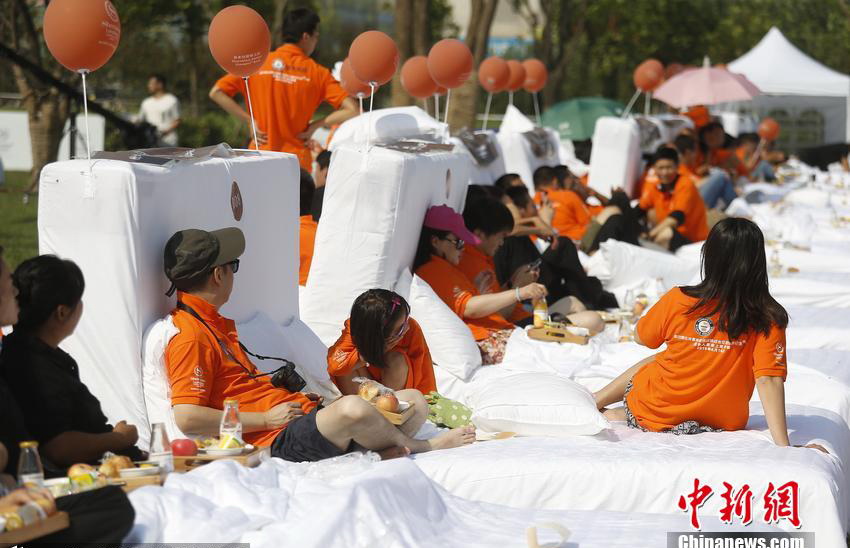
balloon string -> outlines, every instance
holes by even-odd
[[[446,103],[444,119],[444,123],[448,125],[449,107],[451,94],[451,90],[450,88],[447,92],[446,99]]]
[[[373,104],[374,96],[376,89],[375,83],[371,82],[369,83],[370,89],[370,100],[367,125],[367,130],[366,149],[367,155],[371,145],[371,121]]]
[[[438,121],[439,121],[440,106],[439,95],[435,93],[434,97],[435,103],[435,114],[434,118]]]
[[[92,173],[92,167],[90,147],[90,138],[89,123],[87,105],[87,97],[86,76],[87,70],[81,70],[80,74],[82,78],[84,113],[86,129],[86,140],[87,158],[89,166],[89,173]]]
[[[358,94],[359,103],[360,111],[360,115],[362,118],[363,112],[363,99],[362,94]]]
[[[259,151],[259,146],[257,134],[256,130],[256,126],[253,114],[251,99],[250,94],[250,90],[248,82],[248,77],[243,77],[245,84],[246,89],[246,93],[249,109],[249,113],[251,120],[251,124],[255,149]]]
[[[628,104],[626,108],[622,113],[621,118],[627,117],[631,110],[634,104],[638,98],[642,90],[637,89]]]
[[[645,95],[645,115],[648,116],[650,115],[651,97],[651,92],[647,92]]]
[[[514,93],[515,92],[511,91],[509,93],[509,105],[512,106],[513,106],[514,102],[513,101]]]
[[[492,96],[492,91],[488,95],[485,109],[484,120],[482,126],[482,131],[487,129],[489,114],[491,106]]]
[[[533,93],[534,104],[537,121],[538,126],[542,126],[542,122],[540,110],[539,105],[539,95],[537,92]]]

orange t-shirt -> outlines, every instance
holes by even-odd
[[[260,149],[291,153],[297,155],[302,168],[311,171],[312,156],[304,141],[298,138],[298,134],[306,130],[315,111],[323,101],[337,109],[348,95],[333,77],[328,69],[320,65],[308,56],[295,44],[284,44],[270,54],[261,68],[249,78],[252,105],[258,128],[267,134],[268,142]],[[215,86],[231,97],[239,93],[245,96],[245,81],[240,77],[228,74],[218,80]]]
[[[270,376],[253,379],[247,375],[260,373],[239,345],[235,323],[219,314],[215,307],[199,297],[179,292],[178,299],[196,311],[212,330],[215,336],[200,322],[188,312],[176,308],[172,313],[173,322],[180,332],[172,338],[165,350],[165,365],[171,388],[172,405],[189,404],[223,410],[225,399],[233,398],[238,400],[240,412],[264,412],[284,402],[299,402],[304,413],[312,411],[317,405],[301,393],[292,393],[270,385]],[[282,429],[252,432],[243,434],[244,441],[257,446],[270,446]]]
[[[743,162],[739,161],[735,150],[724,148],[714,149],[709,151],[708,162],[709,166],[718,167],[728,170],[734,168],[736,174],[742,176],[748,176],[749,172]],[[695,170],[705,163],[705,154],[701,148],[697,146],[697,149],[693,166],[688,166]]]
[[[496,312],[485,317],[473,319],[464,317],[465,310],[468,302],[472,297],[480,295],[477,288],[458,268],[436,255],[432,255],[431,260],[417,269],[416,274],[428,283],[434,291],[467,325],[476,341],[486,339],[492,332],[506,329],[511,330],[515,327]]]
[[[489,256],[474,246],[468,246],[464,248],[458,267],[469,280],[479,289],[479,284],[476,280],[481,276],[488,276],[490,280],[489,286],[485,294],[494,294],[505,290],[499,286],[497,277],[495,271],[495,266],[493,258]],[[508,321],[515,323],[526,319],[530,317],[531,313],[523,307],[521,303],[516,303]]]
[[[707,237],[709,232],[705,204],[691,177],[682,175],[681,171],[671,192],[663,192],[658,189],[658,185],[647,183],[644,187],[638,206],[645,211],[654,208],[657,224],[665,219],[674,211],[681,211],[685,216],[684,223],[677,227],[677,231],[683,236],[692,242],[704,241]]]
[[[409,318],[409,329],[392,351],[401,353],[405,357],[408,367],[408,377],[404,389],[416,389],[425,394],[436,391],[436,385],[432,361],[429,350],[420,326],[413,318]],[[360,355],[351,337],[350,330],[350,320],[346,320],[342,334],[333,346],[328,349],[328,373],[336,383],[336,377],[350,374],[361,360]],[[367,369],[372,378],[380,382],[382,378],[382,369],[368,364]]]
[[[313,220],[312,215],[308,215],[300,216],[300,230],[299,234],[300,238],[299,250],[300,256],[299,281],[299,285],[306,285],[308,278],[312,260],[317,228],[317,223]]]
[[[592,217],[590,209],[575,192],[568,190],[557,190],[551,189],[546,191],[554,210],[552,225],[560,235],[573,240],[581,240],[585,233]]]
[[[695,420],[701,424],[726,430],[739,430],[746,426],[749,416],[749,401],[753,393],[756,377],[767,376],[787,377],[785,330],[774,326],[768,336],[758,333],[747,333],[737,340],[730,341],[727,334],[718,329],[718,314],[708,317],[698,313],[686,314],[698,300],[684,294],[680,288],[674,288],[663,296],[637,324],[637,333],[644,346],[655,349],[665,342],[668,347],[634,375],[632,389],[627,396],[628,407],[642,426],[653,431],[668,429],[687,420]]]

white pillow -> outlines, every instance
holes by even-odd
[[[188,438],[180,430],[176,423],[172,409],[170,383],[167,376],[164,360],[165,349],[172,338],[180,331],[174,324],[170,314],[164,318],[157,320],[148,328],[143,337],[142,352],[142,363],[143,391],[149,424],[164,423],[170,440]],[[139,447],[145,448],[149,447],[149,440],[140,438],[138,443]],[[149,432],[149,429],[140,429],[139,432]]]
[[[467,380],[482,363],[480,351],[469,328],[436,294],[427,282],[414,274],[410,289],[410,298],[411,314],[421,326],[434,363],[462,380]]]
[[[587,271],[589,275],[600,277],[607,289],[634,285],[647,279],[661,278],[666,288],[689,283],[699,271],[699,262],[687,261],[670,254],[643,248],[615,240],[607,240],[600,245],[600,254],[605,267],[598,270],[591,268]],[[594,258],[594,262],[600,259]]]
[[[420,108],[414,106],[379,109],[368,112],[344,122],[334,133],[328,147],[332,151],[344,143],[365,144],[368,138],[372,144],[393,142],[401,139],[423,137],[442,140],[448,137],[447,126],[430,116]],[[371,135],[367,134],[371,126]]]
[[[473,411],[472,421],[477,428],[489,432],[510,431],[519,435],[561,437],[576,435],[594,435],[611,426],[597,409],[592,395],[588,389],[573,381],[553,374],[541,373],[519,373],[507,376],[499,377],[476,383],[467,400]]]
[[[253,353],[266,356],[284,358],[296,363],[296,369],[306,382],[304,392],[316,392],[328,401],[338,398],[341,394],[331,380],[327,372],[327,348],[309,328],[298,319],[294,319],[289,325],[284,327],[277,324],[263,312],[258,312],[250,321],[238,325],[237,329],[240,341]],[[251,357],[252,362],[263,372],[271,372],[284,364],[276,360],[262,360]]]

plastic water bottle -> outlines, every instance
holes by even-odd
[[[224,409],[220,425],[219,436],[220,440],[223,445],[227,445],[227,440],[231,438],[235,439],[242,443],[242,425],[239,417],[238,400],[234,399],[228,399],[224,401]]]
[[[173,455],[170,441],[164,423],[156,423],[152,425],[152,432],[150,453],[149,460],[158,464],[160,471],[160,475],[164,476],[174,470],[174,466]]]
[[[20,449],[20,453],[17,472],[18,472],[18,482],[21,487],[32,489],[37,489],[44,488],[44,475],[43,468],[38,451],[38,442],[34,441],[24,441],[19,444]]]

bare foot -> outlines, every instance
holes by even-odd
[[[456,428],[428,440],[432,450],[448,449],[470,444],[475,441],[475,428],[472,426],[466,426],[464,427]]]
[[[603,414],[607,420],[611,421],[626,421],[627,419],[624,407],[616,407],[618,408],[606,409]]]
[[[389,460],[397,458],[401,458],[406,457],[410,455],[410,450],[405,447],[395,446],[379,451],[378,452],[382,460]]]

